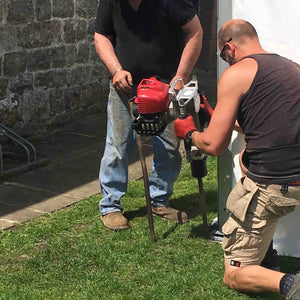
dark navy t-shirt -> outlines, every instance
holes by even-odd
[[[103,35],[112,37],[113,42],[116,54],[123,68],[131,73],[135,83],[139,83],[140,80],[151,76],[157,76],[167,81],[175,75],[180,59],[184,44],[181,27],[188,23],[197,14],[192,0],[143,0],[137,11],[132,8],[128,0],[101,0],[98,9],[95,27],[95,31]]]

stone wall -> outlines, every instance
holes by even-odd
[[[98,0],[1,0],[0,5],[0,122],[8,126],[24,136],[30,136],[69,122],[86,114],[105,109],[108,90],[108,78],[106,70],[96,55],[93,42],[94,24],[97,8]],[[199,13],[204,32],[203,51],[195,69],[195,74],[199,77],[200,85],[212,97],[215,93],[216,64],[215,60],[216,0],[199,0]]]
[[[93,43],[94,21],[98,3],[94,0],[1,0],[0,7],[0,122],[25,135],[31,135],[42,129],[46,129],[66,123],[87,113],[104,108],[107,89],[107,78],[104,68],[95,52]]]

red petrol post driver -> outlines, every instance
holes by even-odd
[[[198,130],[203,132],[205,122],[209,120],[213,112],[203,92],[199,95],[198,86],[198,82],[195,77],[178,91],[174,90],[178,80],[175,80],[171,87],[154,77],[146,79],[143,79],[137,87],[137,96],[133,99],[132,113],[134,117],[132,125],[133,129],[137,132],[137,143],[141,161],[143,174],[149,224],[151,240],[154,241],[154,228],[153,223],[147,171],[142,149],[142,145],[140,135],[146,135],[150,136],[159,135],[163,132],[167,124],[179,117],[184,118],[191,114]],[[207,172],[206,163],[206,157],[195,147],[191,143],[188,139],[185,143],[186,154],[187,158],[190,163],[192,172],[192,176],[198,179],[199,190],[205,238],[209,238],[209,231],[207,221],[206,213],[205,194],[203,189],[202,178],[206,176]]]

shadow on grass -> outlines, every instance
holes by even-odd
[[[194,193],[192,194],[186,195],[178,198],[174,198],[170,199],[169,204],[172,207],[179,210],[184,211],[188,214],[189,218],[194,218],[201,214],[201,208],[199,194]],[[215,191],[211,192],[210,191],[205,193],[205,197],[207,213],[217,213],[217,200],[216,202],[217,194]],[[129,211],[124,212],[124,216],[129,220],[146,215],[146,205],[135,210]]]
[[[146,207],[145,205],[144,207],[140,207],[140,208],[135,210],[129,211],[124,212],[124,216],[130,221],[134,219],[135,218],[141,217],[145,216],[147,212]]]
[[[168,237],[169,235],[175,231],[178,226],[180,226],[180,224],[176,223],[175,223],[170,229],[163,234],[163,239],[169,238]]]
[[[193,226],[190,233],[189,238],[194,238],[192,239],[200,238],[205,239],[204,230],[203,224],[199,224],[201,225]]]
[[[170,206],[187,212],[191,218],[197,216],[201,214],[201,208],[200,195],[197,193],[191,193],[193,194],[186,195],[178,198],[174,198],[170,199]],[[205,200],[207,213],[217,213],[217,192],[215,191],[205,191]]]
[[[169,204],[172,207],[179,210],[184,211],[187,213],[190,219],[196,218],[197,216],[201,216],[201,212],[200,197],[198,193],[195,193],[187,195],[181,197],[175,198],[170,199]],[[205,197],[206,207],[207,213],[217,213],[217,191],[209,191],[205,193]],[[146,205],[137,209],[129,211],[124,211],[124,216],[130,221],[134,220],[133,219],[145,216],[147,214]],[[191,233],[189,237],[192,238],[205,238],[204,235],[203,225],[201,224],[197,226],[193,226]],[[163,237],[166,238],[173,232],[181,225],[176,223],[168,231],[164,233]]]

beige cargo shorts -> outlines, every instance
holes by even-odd
[[[226,206],[231,215],[222,228],[224,236],[222,244],[224,252],[225,263],[236,266],[256,265],[260,265],[272,240],[275,229],[279,218],[293,211],[296,205],[300,204],[300,186],[289,186],[287,192],[281,192],[281,185],[270,184],[272,185],[254,183],[249,177],[243,177],[235,186],[228,197]]]

